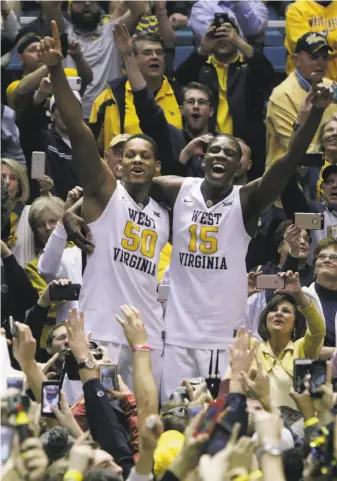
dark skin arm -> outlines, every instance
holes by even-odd
[[[243,187],[240,192],[241,203],[243,212],[244,221],[247,233],[252,236],[255,234],[259,215],[265,211],[282,193],[290,179],[296,172],[296,168],[308,149],[311,141],[315,134],[322,118],[324,112],[331,102],[331,94],[328,88],[319,86],[313,81],[313,91],[308,96],[307,101],[312,103],[311,109],[305,121],[298,131],[296,131],[292,137],[287,151],[279,160],[274,163],[261,179],[256,180]]]
[[[62,56],[60,38],[56,24],[53,20],[52,25],[53,38],[45,37],[40,43],[40,59],[49,67],[53,90],[60,115],[67,128],[72,147],[72,161],[77,175],[83,188],[84,196],[83,206],[86,221],[91,222],[97,219],[101,214],[108,202],[116,187],[116,179],[108,167],[101,159],[98,151],[95,139],[89,127],[84,123],[80,105],[73,93],[71,89],[61,64]]]

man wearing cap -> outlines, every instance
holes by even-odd
[[[220,133],[227,133],[243,139],[252,150],[252,167],[249,177],[251,179],[261,176],[264,170],[265,156],[265,130],[263,115],[265,98],[269,96],[274,80],[274,70],[270,62],[259,49],[251,46],[240,36],[238,27],[234,20],[230,20],[217,29],[211,25],[205,35],[201,38],[200,47],[187,58],[176,71],[175,79],[182,85],[186,85],[192,81],[197,81],[207,86],[213,92],[216,125],[210,126],[211,132],[214,128]]]
[[[298,39],[295,50],[296,69],[280,84],[274,89],[270,97],[268,105],[266,121],[267,133],[267,156],[266,169],[287,150],[288,144],[293,132],[300,107],[303,103],[311,87],[311,79],[314,74],[316,82],[322,82],[324,86],[329,86],[333,83],[326,77],[329,61],[329,53],[332,49],[325,37],[319,34],[309,32]],[[322,123],[328,119],[336,109],[336,104],[331,104],[326,110],[322,119]],[[317,142],[317,134],[313,139],[309,152]]]
[[[337,2],[326,0],[317,1],[309,0],[297,0],[289,5],[286,11],[286,29],[285,46],[289,55],[287,59],[287,74],[291,73],[296,67],[296,61],[294,58],[296,43],[299,38],[307,32],[318,33],[324,34],[327,41],[333,48],[333,53],[330,57],[330,60],[326,77],[337,82]]]
[[[295,212],[319,213],[323,214],[324,220],[324,226],[322,230],[311,230],[311,253],[313,253],[316,247],[321,240],[327,237],[332,237],[337,240],[337,165],[330,165],[323,170],[322,177],[321,192],[322,190],[321,202],[316,202],[309,199],[299,187],[295,177],[293,177],[281,196],[283,207],[288,217],[292,219]]]

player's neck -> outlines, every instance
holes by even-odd
[[[233,182],[231,182],[222,187],[217,189],[213,186],[210,185],[204,180],[201,185],[201,192],[204,198],[205,202],[209,201],[210,200],[215,204],[216,204],[225,198],[229,195],[233,187]]]
[[[131,185],[126,183],[124,179],[123,180],[122,178],[121,183],[128,193],[133,199],[137,204],[142,203],[148,198],[149,194],[149,189],[150,187],[148,183],[138,186]]]

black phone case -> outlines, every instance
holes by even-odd
[[[49,288],[49,295],[51,301],[72,301],[79,300],[79,297],[81,288],[81,284],[70,284],[65,286],[61,286],[57,284],[51,284]]]

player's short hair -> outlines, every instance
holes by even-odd
[[[189,82],[183,89],[183,100],[185,99],[185,95],[187,91],[192,90],[199,90],[205,93],[208,97],[210,105],[213,106],[213,95],[211,90],[205,85],[201,83],[192,81],[194,82]]]
[[[136,56],[139,52],[138,48],[138,44],[142,41],[145,41],[155,43],[159,43],[164,50],[165,50],[165,48],[164,43],[162,39],[157,33],[151,32],[143,32],[145,33],[140,33],[134,36],[132,40],[133,50],[133,51]]]
[[[125,150],[128,143],[134,139],[139,138],[144,140],[150,143],[152,147],[153,153],[155,157],[156,160],[158,160],[158,148],[157,144],[154,140],[154,139],[147,135],[142,133],[138,134],[135,134],[131,136],[125,141],[124,146],[124,150]]]
[[[220,133],[213,137],[208,145],[207,150],[208,151],[215,141],[221,137],[227,138],[235,143],[238,154],[239,162],[242,156],[242,149],[240,144],[236,137],[232,136],[234,135],[224,133]]]

